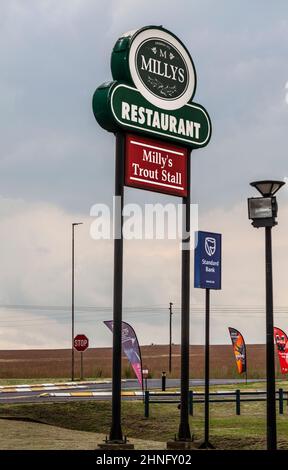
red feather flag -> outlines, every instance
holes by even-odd
[[[284,374],[288,373],[288,339],[286,333],[282,330],[280,328],[274,327],[274,337],[278,353],[278,356],[281,370],[282,374]]]

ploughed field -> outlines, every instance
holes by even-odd
[[[71,373],[71,350],[57,349],[59,350],[14,350],[0,351],[0,378],[22,378],[69,377]],[[210,350],[211,366],[211,378],[239,378],[231,345],[213,345]],[[111,377],[111,364],[112,352],[111,348],[90,348],[84,354],[84,376],[91,378]],[[161,376],[162,371],[168,371],[168,359],[169,349],[168,345],[150,345],[141,347],[142,359],[143,366],[148,368],[150,377],[157,378]],[[248,378],[265,378],[265,345],[247,345],[248,371]],[[204,346],[190,346],[190,378],[202,378],[204,374]],[[172,354],[172,373],[170,377],[178,378],[180,374],[180,345],[173,345]],[[122,378],[135,378],[134,374],[129,365],[127,359],[123,356],[122,363]],[[76,376],[80,376],[80,353],[75,351]],[[278,377],[281,377],[277,360],[276,356],[276,368]]]

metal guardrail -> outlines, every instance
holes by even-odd
[[[241,415],[241,403],[250,402],[257,402],[266,401],[266,391],[242,391],[238,389],[234,391],[210,392],[209,397],[209,403],[235,403],[236,411],[236,415]],[[144,416],[148,419],[150,412],[150,404],[180,404],[180,400],[175,400],[175,397],[180,397],[180,392],[151,392],[147,390],[144,396]],[[194,405],[196,404],[205,403],[204,396],[205,396],[204,392],[195,392],[190,389],[188,398],[189,410],[189,414],[193,417]],[[286,400],[288,406],[288,391],[284,391],[281,387],[276,392],[276,399],[279,403],[279,414],[284,414],[284,400]],[[153,397],[162,397],[162,399],[158,400]],[[174,396],[174,399],[169,398]]]

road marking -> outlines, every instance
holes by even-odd
[[[80,397],[78,398],[85,397],[97,397],[101,396],[103,397],[112,396],[112,392],[110,391],[93,391],[89,392],[84,391],[82,392],[47,392],[40,394],[39,397]],[[141,396],[142,398],[143,394],[142,391],[123,391],[120,396]]]
[[[84,388],[90,385],[94,385],[111,384],[111,380],[102,380],[101,381],[97,381],[65,382],[56,383],[36,384],[30,384],[32,385],[27,384],[17,385],[13,386],[9,385],[0,386],[0,394],[5,393],[31,392],[36,391],[70,389],[75,389]],[[124,378],[121,382],[127,382]]]

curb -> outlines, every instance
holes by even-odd
[[[29,392],[49,390],[73,389],[85,388],[87,386],[92,385],[111,384],[111,380],[103,380],[99,381],[65,382],[54,383],[32,384],[24,384],[12,386],[10,385],[0,386],[0,395],[3,393],[8,393]],[[122,382],[126,382],[126,380],[122,380]]]
[[[86,397],[99,397],[99,396],[103,397],[112,396],[112,392],[110,391],[99,391],[97,392],[68,392],[50,393],[48,392],[40,394],[39,397],[79,397],[77,398]],[[136,396],[143,397],[143,395],[142,391],[123,391],[120,396]]]

